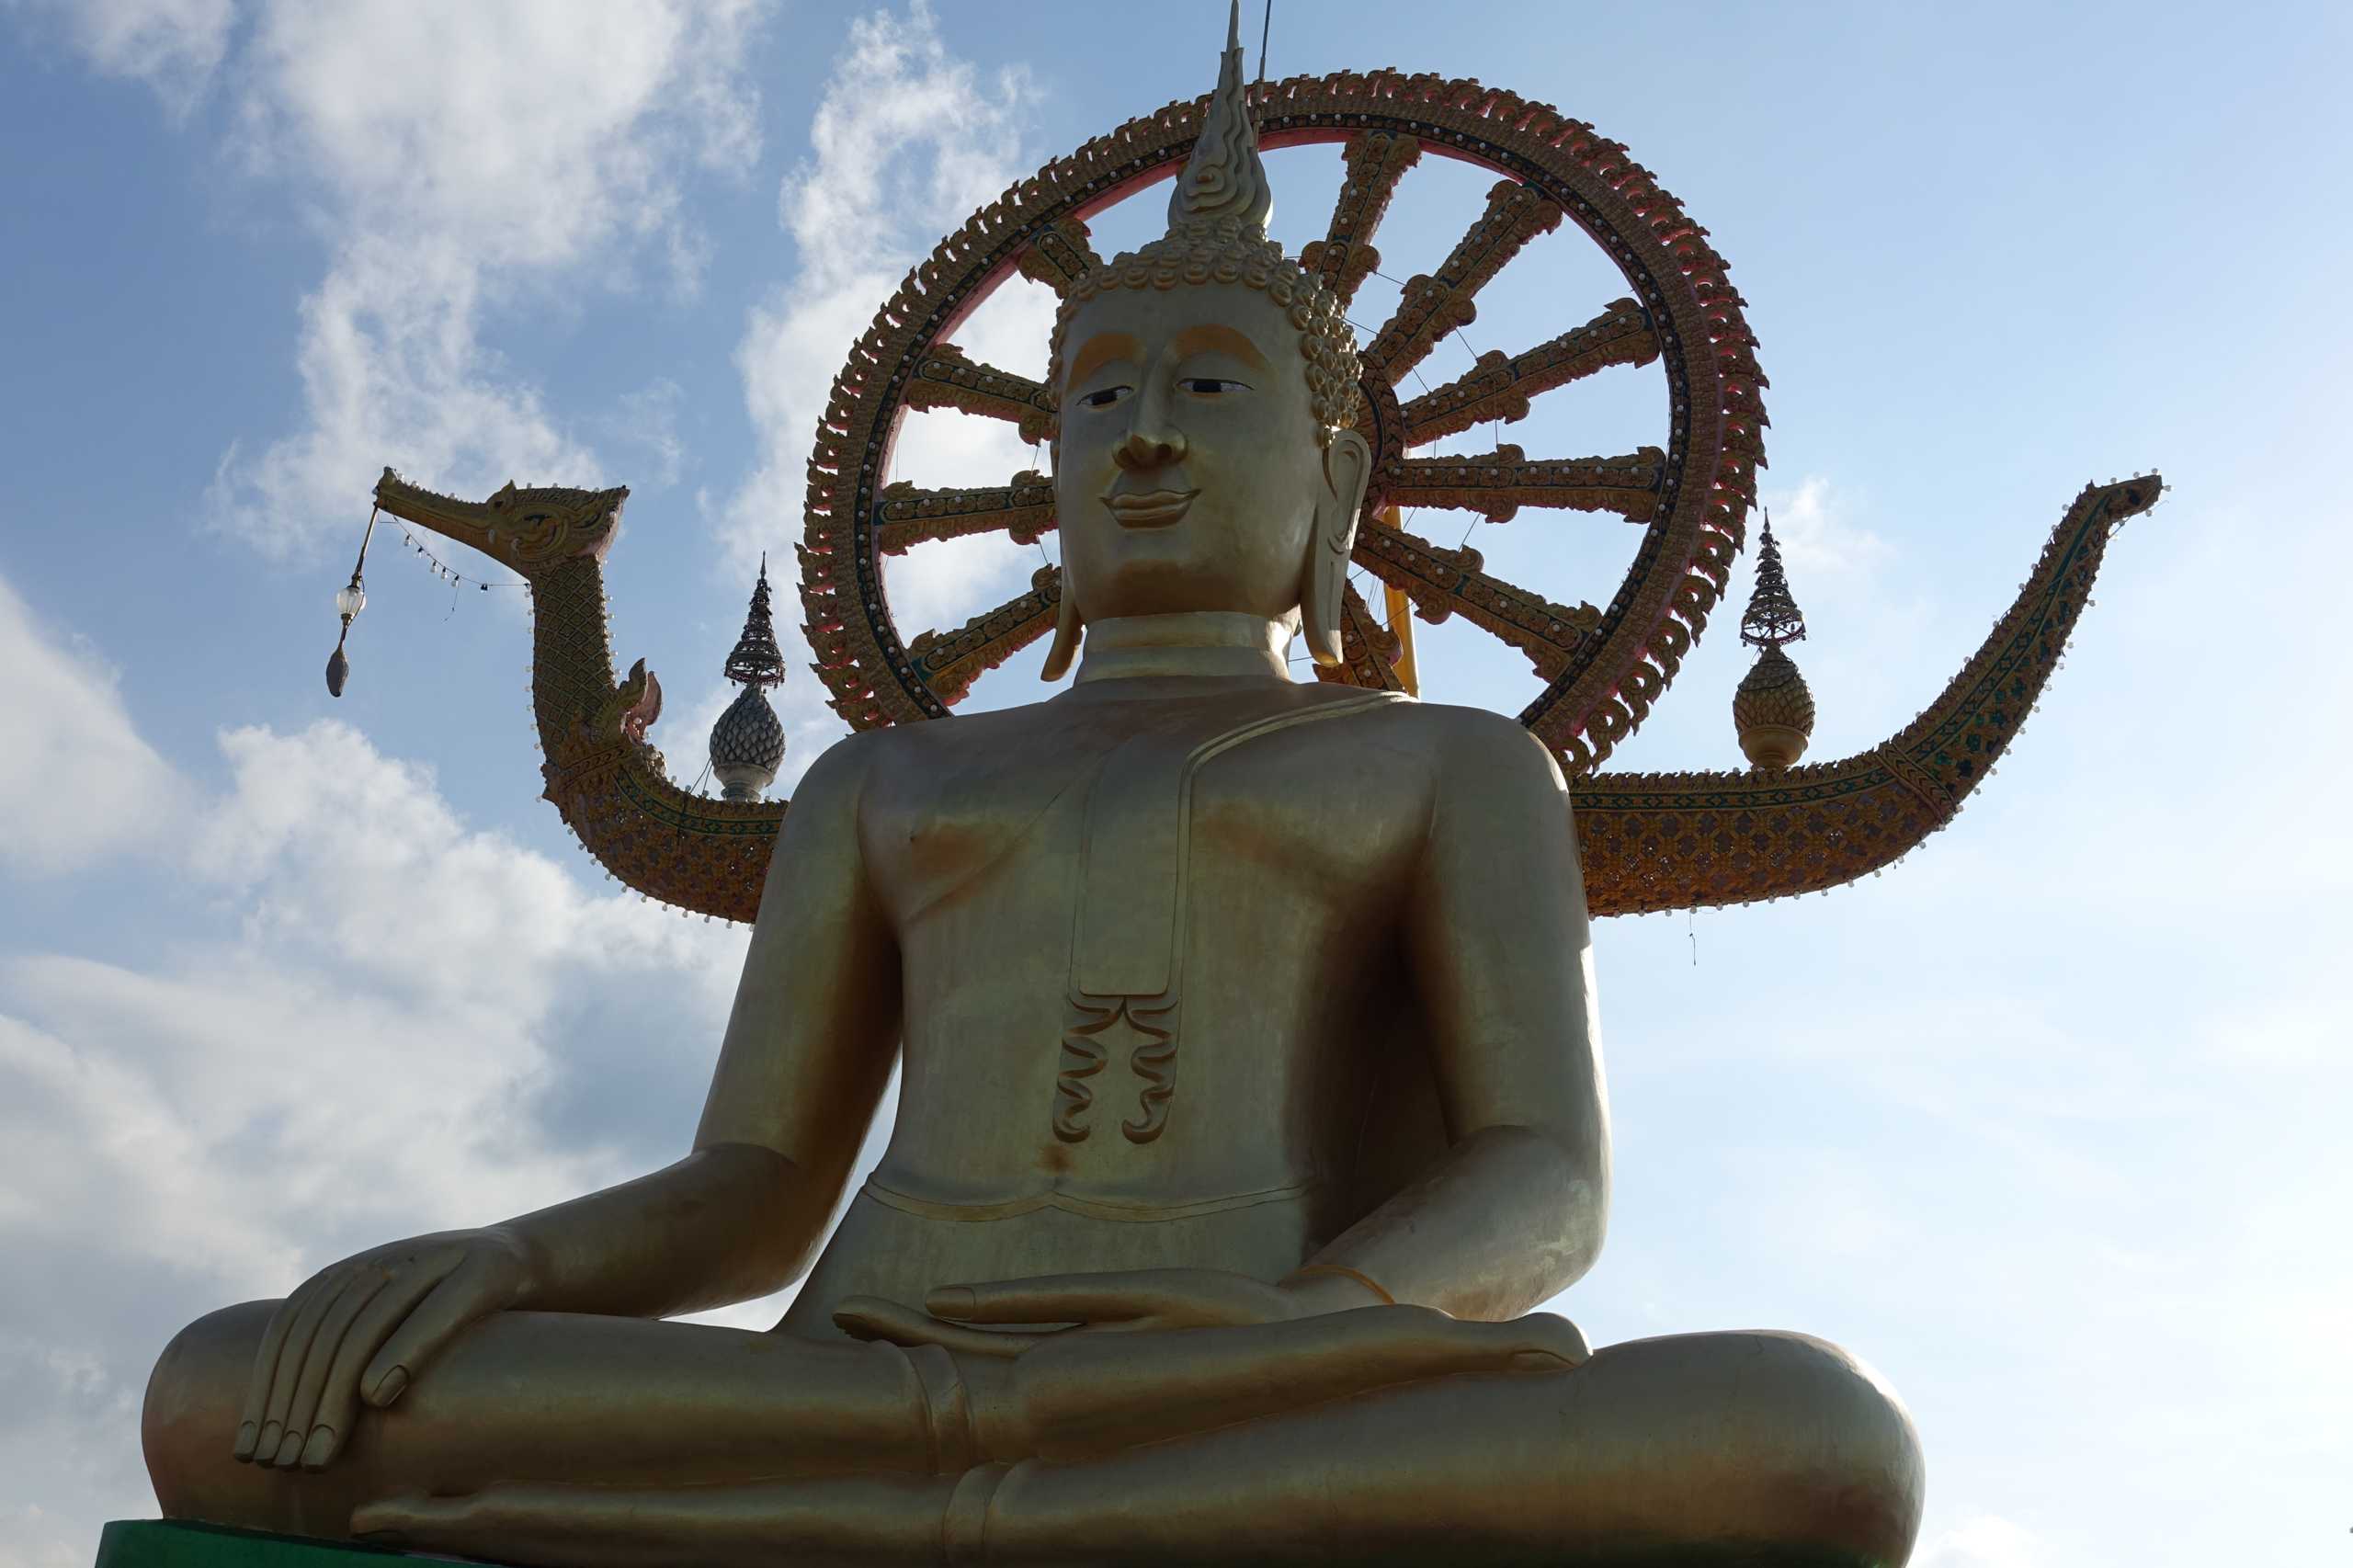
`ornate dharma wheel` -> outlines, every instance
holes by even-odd
[[[1250,90],[1261,147],[1336,143],[1346,176],[1324,236],[1300,258],[1347,302],[1380,263],[1372,241],[1400,183],[1427,153],[1463,160],[1499,175],[1482,211],[1434,272],[1406,281],[1398,308],[1361,346],[1366,429],[1377,465],[1354,560],[1433,621],[1455,615],[1525,653],[1544,686],[1519,717],[1577,774],[1589,773],[1648,714],[1725,589],[1763,457],[1762,376],[1737,296],[1703,231],[1619,144],[1549,108],[1473,82],[1381,71],[1262,83]],[[1054,527],[1051,478],[1033,472],[972,488],[921,489],[891,480],[892,443],[906,411],[950,408],[1013,423],[1034,443],[1054,417],[1050,388],[970,358],[952,342],[957,326],[1015,272],[1061,291],[1097,262],[1085,220],[1183,167],[1201,122],[1207,98],[1174,103],[1054,161],[973,215],[915,269],[855,346],[835,386],[810,462],[801,591],[812,644],[833,706],[858,728],[947,716],[981,675],[1053,628],[1060,589],[1056,568],[1040,569],[1027,591],[958,627],[914,631],[893,621],[882,559],[927,542],[998,529],[1025,543]],[[1475,297],[1531,240],[1568,223],[1583,231],[1623,275],[1631,294],[1525,352],[1488,352],[1463,376],[1404,399],[1399,391],[1445,337],[1473,320]],[[1444,547],[1396,525],[1394,507],[1462,509],[1501,523],[1527,506],[1612,513],[1643,528],[1624,579],[1600,608],[1490,575],[1475,549]],[[1660,442],[1622,455],[1529,458],[1513,444],[1471,456],[1415,456],[1415,449],[1480,424],[1523,419],[1537,394],[1604,370],[1656,364],[1667,385]],[[1347,662],[1326,677],[1393,687],[1392,641],[1353,590],[1343,627]]]
[[[1324,234],[1300,259],[1347,300],[1380,265],[1371,240],[1401,182],[1427,153],[1468,161],[1502,177],[1435,272],[1405,282],[1397,312],[1362,343],[1364,420],[1378,468],[1354,559],[1428,620],[1458,616],[1528,656],[1543,685],[1520,717],[1571,772],[1587,903],[1595,915],[1737,903],[1829,889],[1893,862],[1950,820],[2009,744],[2059,660],[2120,522],[2154,506],[2164,486],[2154,473],[2086,487],[2064,511],[2017,597],[1942,692],[1908,724],[1873,745],[1835,759],[1788,767],[1812,709],[1777,666],[1743,683],[1743,744],[1779,742],[1747,772],[1594,772],[1651,710],[1725,590],[1762,461],[1762,374],[1723,264],[1677,203],[1617,144],[1548,108],[1469,82],[1383,71],[1261,84],[1250,90],[1261,146],[1336,143],[1346,176]],[[958,627],[904,634],[883,589],[883,559],[925,542],[999,530],[1026,542],[1054,527],[1052,483],[1040,472],[973,488],[921,489],[891,481],[892,442],[907,410],[949,409],[1009,422],[1034,444],[1055,416],[1047,387],[965,356],[953,336],[977,306],[1015,273],[1063,290],[1095,264],[1086,220],[1183,165],[1197,137],[1206,99],[1173,104],[1053,162],[979,211],[913,271],[856,344],[834,388],[810,463],[801,589],[808,635],[833,706],[859,729],[947,716],[979,676],[1053,628],[1061,588],[1051,566],[1024,593]],[[507,487],[480,503],[437,494],[386,470],[374,493],[381,509],[506,562],[532,589],[535,703],[545,793],[591,853],[625,884],[691,912],[753,919],[787,801],[714,800],[681,788],[647,736],[661,694],[644,662],[616,675],[602,570],[627,491]],[[1474,298],[1533,238],[1569,222],[1583,231],[1624,277],[1629,294],[1532,349],[1483,355],[1463,377],[1433,388],[1418,369],[1441,338],[1472,320]],[[1471,549],[1443,547],[1398,526],[1399,507],[1462,509],[1501,522],[1526,506],[1612,513],[1641,528],[1625,577],[1601,608],[1500,580]],[[1623,376],[1655,362],[1667,385],[1660,442],[1620,456],[1529,459],[1514,445],[1471,456],[1416,456],[1415,449],[1481,424],[1522,419],[1538,393],[1605,371]],[[1387,631],[1354,594],[1343,615],[1344,664],[1318,674],[1364,686],[1397,686]],[[1758,634],[1776,644],[1794,634],[1776,620]]]

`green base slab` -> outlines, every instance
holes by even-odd
[[[338,1540],[312,1540],[304,1535],[276,1535],[158,1518],[118,1518],[99,1535],[99,1559],[93,1568],[389,1568],[395,1563],[456,1563],[466,1559],[392,1551]],[[1589,1556],[1563,1560],[1560,1568],[1881,1568],[1839,1551],[1758,1551],[1751,1547],[1673,1547],[1655,1549],[1597,1562]]]
[[[126,1519],[105,1525],[94,1568],[393,1568],[397,1565],[470,1562],[438,1555],[412,1554],[363,1545],[255,1532],[195,1523]],[[1884,1568],[1844,1554],[1732,1547],[1716,1549],[1659,1548],[1613,1554],[1601,1562],[1589,1556],[1562,1560],[1561,1568]]]
[[[118,1520],[104,1525],[94,1568],[390,1568],[397,1562],[447,1562],[358,1544],[248,1531],[197,1523],[153,1520]]]

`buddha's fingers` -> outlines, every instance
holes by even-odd
[[[1020,1415],[1038,1457],[1058,1462],[1107,1453],[1188,1432],[1277,1415],[1399,1384],[1466,1374],[1565,1373],[1589,1358],[1583,1335],[1567,1321],[1546,1313],[1502,1323],[1463,1322],[1421,1307],[1372,1307],[1276,1324],[1109,1335],[1074,1335],[1037,1348],[1016,1362],[1016,1388]]]
[[[313,1283],[317,1287],[301,1291],[279,1311],[293,1313],[277,1358],[267,1407],[253,1460],[261,1464],[290,1465],[300,1456],[301,1442],[289,1434],[285,1425],[307,1353],[322,1320],[350,1282],[348,1274],[332,1269]]]
[[[1060,1335],[1053,1333],[1030,1333],[974,1328],[945,1321],[881,1297],[852,1296],[842,1300],[833,1315],[835,1324],[854,1338],[868,1342],[881,1341],[909,1348],[933,1345],[956,1352],[995,1359],[1016,1358]]]
[[[1143,1320],[1165,1328],[1264,1323],[1285,1315],[1288,1304],[1274,1288],[1247,1276],[1220,1270],[1171,1268],[1131,1271],[1059,1275],[949,1286],[931,1291],[925,1306],[932,1314],[961,1322],[983,1324],[1078,1323],[1102,1324]]]
[[[379,1409],[391,1405],[404,1392],[416,1373],[449,1340],[468,1324],[509,1303],[491,1298],[486,1270],[480,1262],[470,1258],[448,1269],[372,1358],[359,1380],[363,1399]]]
[[[307,1350],[285,1422],[285,1448],[291,1449],[304,1468],[315,1471],[325,1461],[325,1443],[333,1440],[335,1431],[315,1431],[322,1392],[351,1327],[365,1308],[381,1294],[392,1277],[381,1268],[361,1266],[355,1272],[322,1319]]]
[[[412,1270],[399,1275],[369,1300],[346,1329],[321,1389],[311,1437],[301,1460],[305,1470],[323,1470],[347,1444],[358,1414],[360,1380],[364,1369],[395,1327],[438,1284],[438,1277],[424,1270]],[[320,1430],[329,1434],[322,1442]]]
[[[322,1278],[315,1277],[291,1293],[272,1314],[257,1347],[239,1429],[233,1447],[233,1457],[243,1463],[256,1460],[277,1370],[290,1327],[310,1297],[321,1288]],[[269,1449],[258,1456],[266,1460],[275,1453],[275,1436]]]

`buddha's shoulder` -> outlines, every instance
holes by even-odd
[[[832,743],[816,757],[791,793],[796,812],[834,802],[846,809],[853,807],[875,779],[908,766],[920,747],[920,731],[933,726],[922,725],[854,731]]]
[[[1356,739],[1388,749],[1412,752],[1439,775],[1461,769],[1560,778],[1549,751],[1517,720],[1486,709],[1416,701],[1336,685],[1303,682],[1283,691],[1272,707],[1234,712],[1234,725],[1245,730],[1282,717],[1337,722]],[[847,789],[854,793],[873,776],[1041,744],[1051,747],[1060,732],[1095,729],[1102,714],[1050,701],[961,715],[950,720],[853,733],[835,744],[813,764],[801,788]],[[1335,738],[1321,722],[1302,727],[1277,723],[1295,746],[1327,747]]]
[[[982,710],[965,710],[945,719],[899,724],[857,733],[835,744],[835,751],[851,749],[847,765],[868,771],[939,763],[951,758],[990,754],[1031,743],[1055,730],[1074,728],[1047,701]]]
[[[1067,722],[1059,723],[1049,704],[1040,703],[959,714],[949,719],[898,724],[854,732],[838,739],[821,755],[802,780],[801,790],[861,796],[880,782],[935,773],[940,768],[1052,745],[1053,731],[1074,727]]]
[[[1498,772],[1559,780],[1558,767],[1547,748],[1518,721],[1487,709],[1427,702],[1409,701],[1386,704],[1368,716],[1386,730],[1388,738],[1410,747],[1441,775],[1465,769],[1484,775]]]

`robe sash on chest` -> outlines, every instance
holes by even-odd
[[[1107,1066],[1106,1039],[1123,1024],[1136,1037],[1126,1065],[1139,1084],[1136,1115],[1120,1123],[1131,1142],[1150,1142],[1165,1130],[1175,1082],[1185,959],[1193,786],[1201,768],[1226,752],[1285,730],[1347,716],[1406,699],[1395,693],[1374,692],[1294,707],[1236,722],[1228,710],[1214,716],[1176,714],[1126,739],[1105,756],[1087,787],[1072,929],[1067,1021],[1056,1088],[1054,1131],[1064,1142],[1083,1142],[1092,1131],[1093,1079]]]

